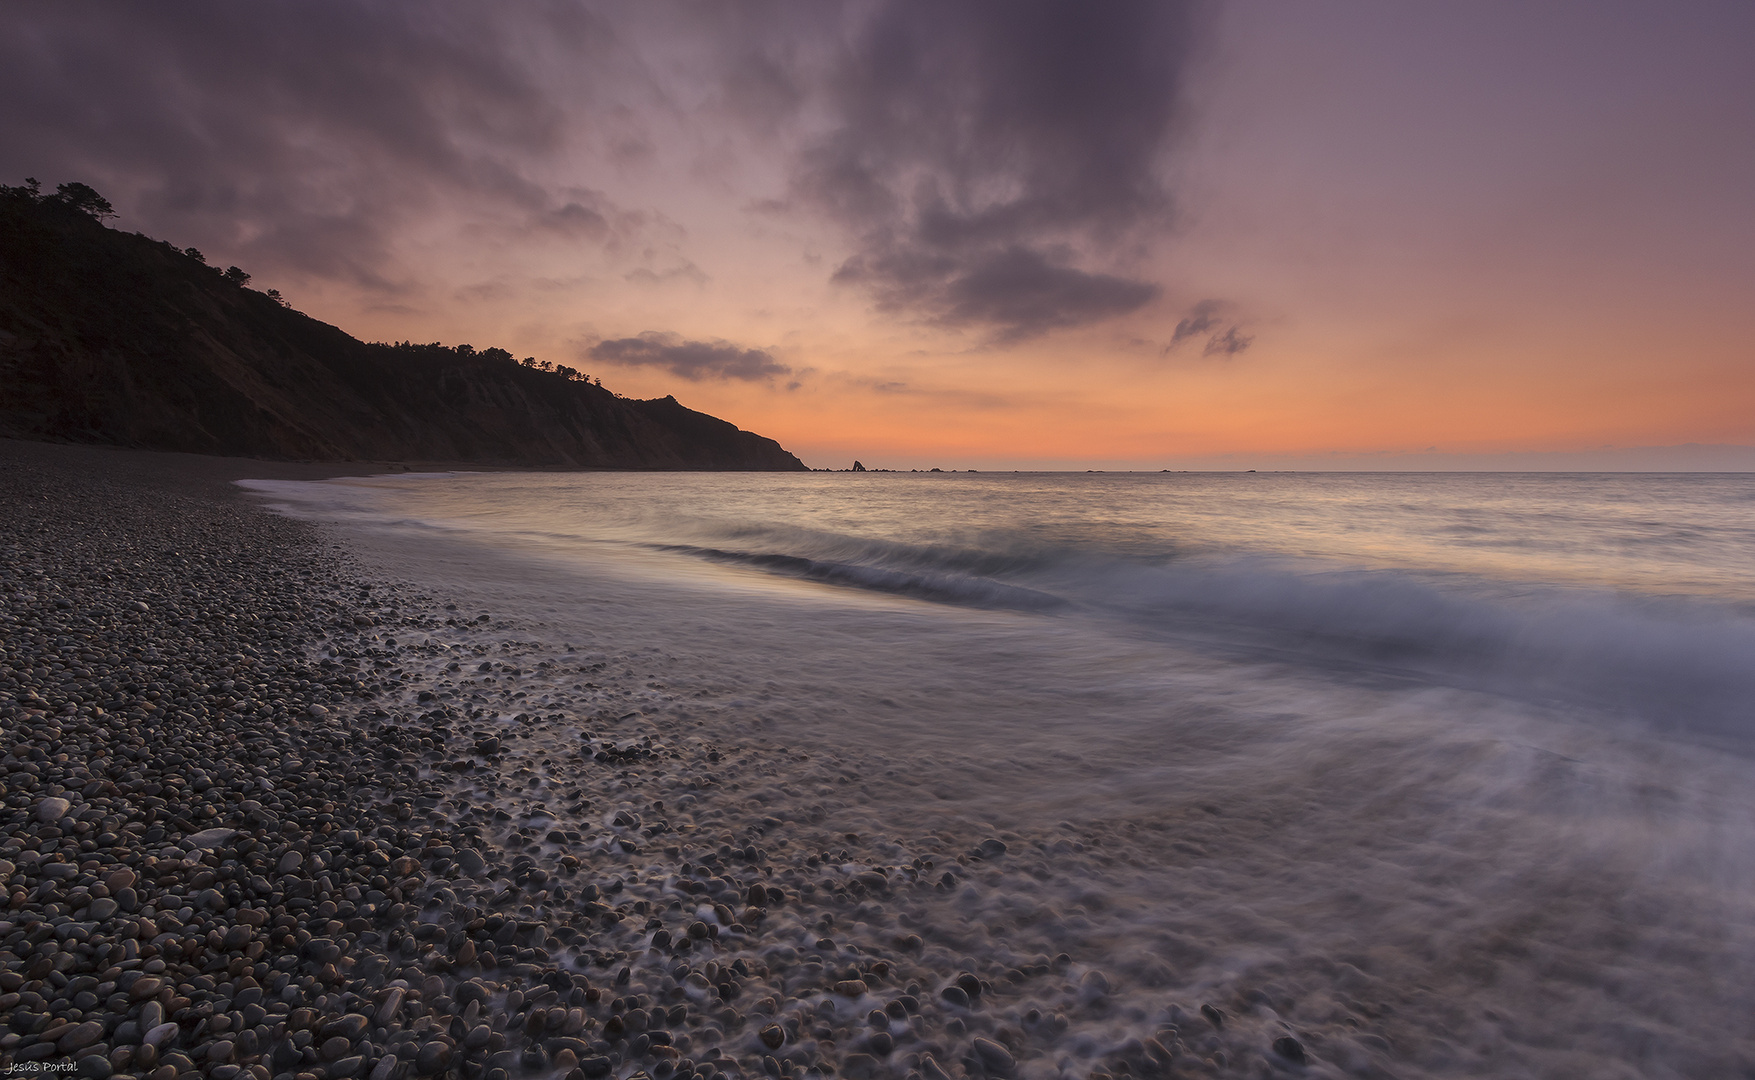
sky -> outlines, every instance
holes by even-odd
[[[1467,4],[982,0],[594,3],[587,0],[66,3],[0,6],[0,183],[85,181],[112,200],[116,227],[200,248],[215,265],[239,265],[301,309],[367,340],[469,342],[581,368],[627,397],[665,396],[772,437],[816,467],[1072,468],[1755,467],[1755,64],[1755,4],[1728,2]]]

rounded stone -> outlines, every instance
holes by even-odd
[[[210,849],[220,846],[237,834],[236,830],[229,828],[217,827],[190,834],[184,838],[197,849]]]
[[[35,810],[37,821],[45,823],[59,823],[68,813],[72,805],[68,799],[57,797],[50,797],[40,800],[37,804]]]
[[[449,1067],[452,1057],[452,1049],[443,1042],[431,1041],[421,1046],[416,1056],[415,1063],[416,1071],[422,1075],[434,1075]]]
[[[1015,1067],[1015,1058],[1005,1047],[994,1041],[981,1037],[976,1037],[973,1041],[973,1047],[979,1059],[988,1071],[1003,1074],[1011,1072]]]
[[[87,1021],[71,1028],[61,1035],[56,1044],[61,1053],[69,1053],[97,1042],[104,1034],[104,1024],[98,1021]]]
[[[1305,1063],[1307,1059],[1306,1051],[1298,1039],[1288,1035],[1276,1039],[1272,1045],[1274,1052],[1284,1059],[1299,1063]]]

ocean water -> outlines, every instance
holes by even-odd
[[[1118,1007],[1081,1013],[1078,988],[1038,1008],[1066,1010],[1049,1056],[1089,1059],[1213,1000],[1268,1030],[1296,1030],[1315,1048],[1313,1075],[1731,1076],[1755,1066],[1755,475],[1734,474],[494,474],[246,483],[278,509],[331,524],[374,567],[473,610],[521,621],[552,655],[592,659],[603,684],[531,683],[528,699],[564,709],[601,697],[811,760],[777,767],[754,801],[808,804],[828,828],[894,839],[995,835],[1036,860],[1029,873],[979,882],[906,919],[940,927],[956,962],[1066,953],[1081,970],[1103,970]]]

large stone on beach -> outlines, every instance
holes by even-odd
[[[433,1075],[442,1071],[449,1066],[452,1055],[451,1048],[442,1042],[432,1041],[423,1045],[417,1053],[415,1064],[416,1071],[423,1075]]]
[[[57,797],[49,797],[38,801],[36,808],[36,817],[39,822],[48,823],[57,823],[66,816],[71,808],[71,804],[68,799]]]
[[[362,1037],[369,1028],[371,1023],[370,1019],[360,1013],[350,1013],[324,1024],[319,1033],[326,1037],[340,1036],[352,1042]]]
[[[105,1025],[98,1021],[88,1021],[77,1025],[66,1031],[57,1042],[57,1048],[63,1053],[68,1053],[92,1044],[102,1037]]]
[[[1294,1062],[1303,1063],[1308,1059],[1301,1042],[1292,1036],[1282,1036],[1274,1041],[1272,1045],[1273,1050],[1281,1057]]]
[[[982,1064],[988,1071],[1003,1075],[1011,1073],[1015,1067],[1015,1060],[1012,1054],[1002,1045],[986,1038],[978,1037],[973,1040],[973,1047]]]

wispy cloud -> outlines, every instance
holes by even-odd
[[[1177,325],[1170,341],[1160,352],[1165,356],[1202,336],[1207,339],[1202,349],[1202,356],[1234,356],[1246,350],[1253,342],[1253,337],[1243,333],[1240,325],[1226,316],[1230,306],[1221,301],[1209,299],[1197,303]]]
[[[634,337],[599,341],[586,351],[591,359],[627,367],[658,367],[691,381],[720,380],[765,381],[793,374],[793,369],[780,363],[766,350],[741,347],[723,340],[705,341],[686,340],[673,333],[648,331]]]

